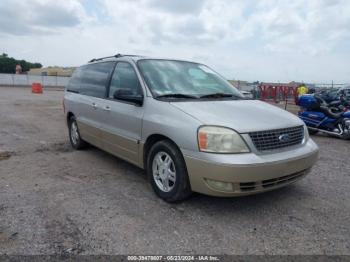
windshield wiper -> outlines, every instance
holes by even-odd
[[[212,93],[214,94],[209,94],[200,96],[200,98],[218,98],[233,97],[239,99],[244,99],[244,98],[237,95],[225,93]]]
[[[198,97],[196,96],[184,94],[176,93],[174,94],[169,94],[159,95],[155,97],[158,98],[185,98],[194,99],[198,99]]]

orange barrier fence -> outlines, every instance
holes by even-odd
[[[265,84],[263,83],[259,85],[260,93],[261,93],[260,97],[260,100],[265,101],[271,100],[277,103],[280,101],[286,101],[290,99],[292,99],[296,104],[298,100],[298,96],[297,85],[276,84],[273,85],[269,84]]]

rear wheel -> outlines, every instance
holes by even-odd
[[[177,202],[186,199],[192,193],[188,177],[186,166],[181,152],[174,144],[169,141],[163,140],[154,144],[150,150],[147,159],[147,173],[152,187],[157,195],[164,200],[168,202]]]
[[[69,120],[68,126],[69,130],[69,134],[70,142],[73,148],[79,150],[85,148],[86,148],[87,144],[81,137],[79,131],[77,122],[75,117],[73,115]]]

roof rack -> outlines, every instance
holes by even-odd
[[[113,56],[109,56],[100,58],[95,58],[89,61],[89,63],[90,63],[106,59],[111,58],[119,58],[125,56],[137,57],[139,55],[131,55],[121,54],[117,54]]]

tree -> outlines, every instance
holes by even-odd
[[[32,68],[41,68],[42,66],[42,64],[38,63],[34,63],[28,62],[24,60],[17,60],[12,57],[7,57],[9,56],[5,53],[4,52],[1,56],[0,54],[0,73],[15,73],[16,67],[17,64],[21,65],[23,72],[29,71]]]

